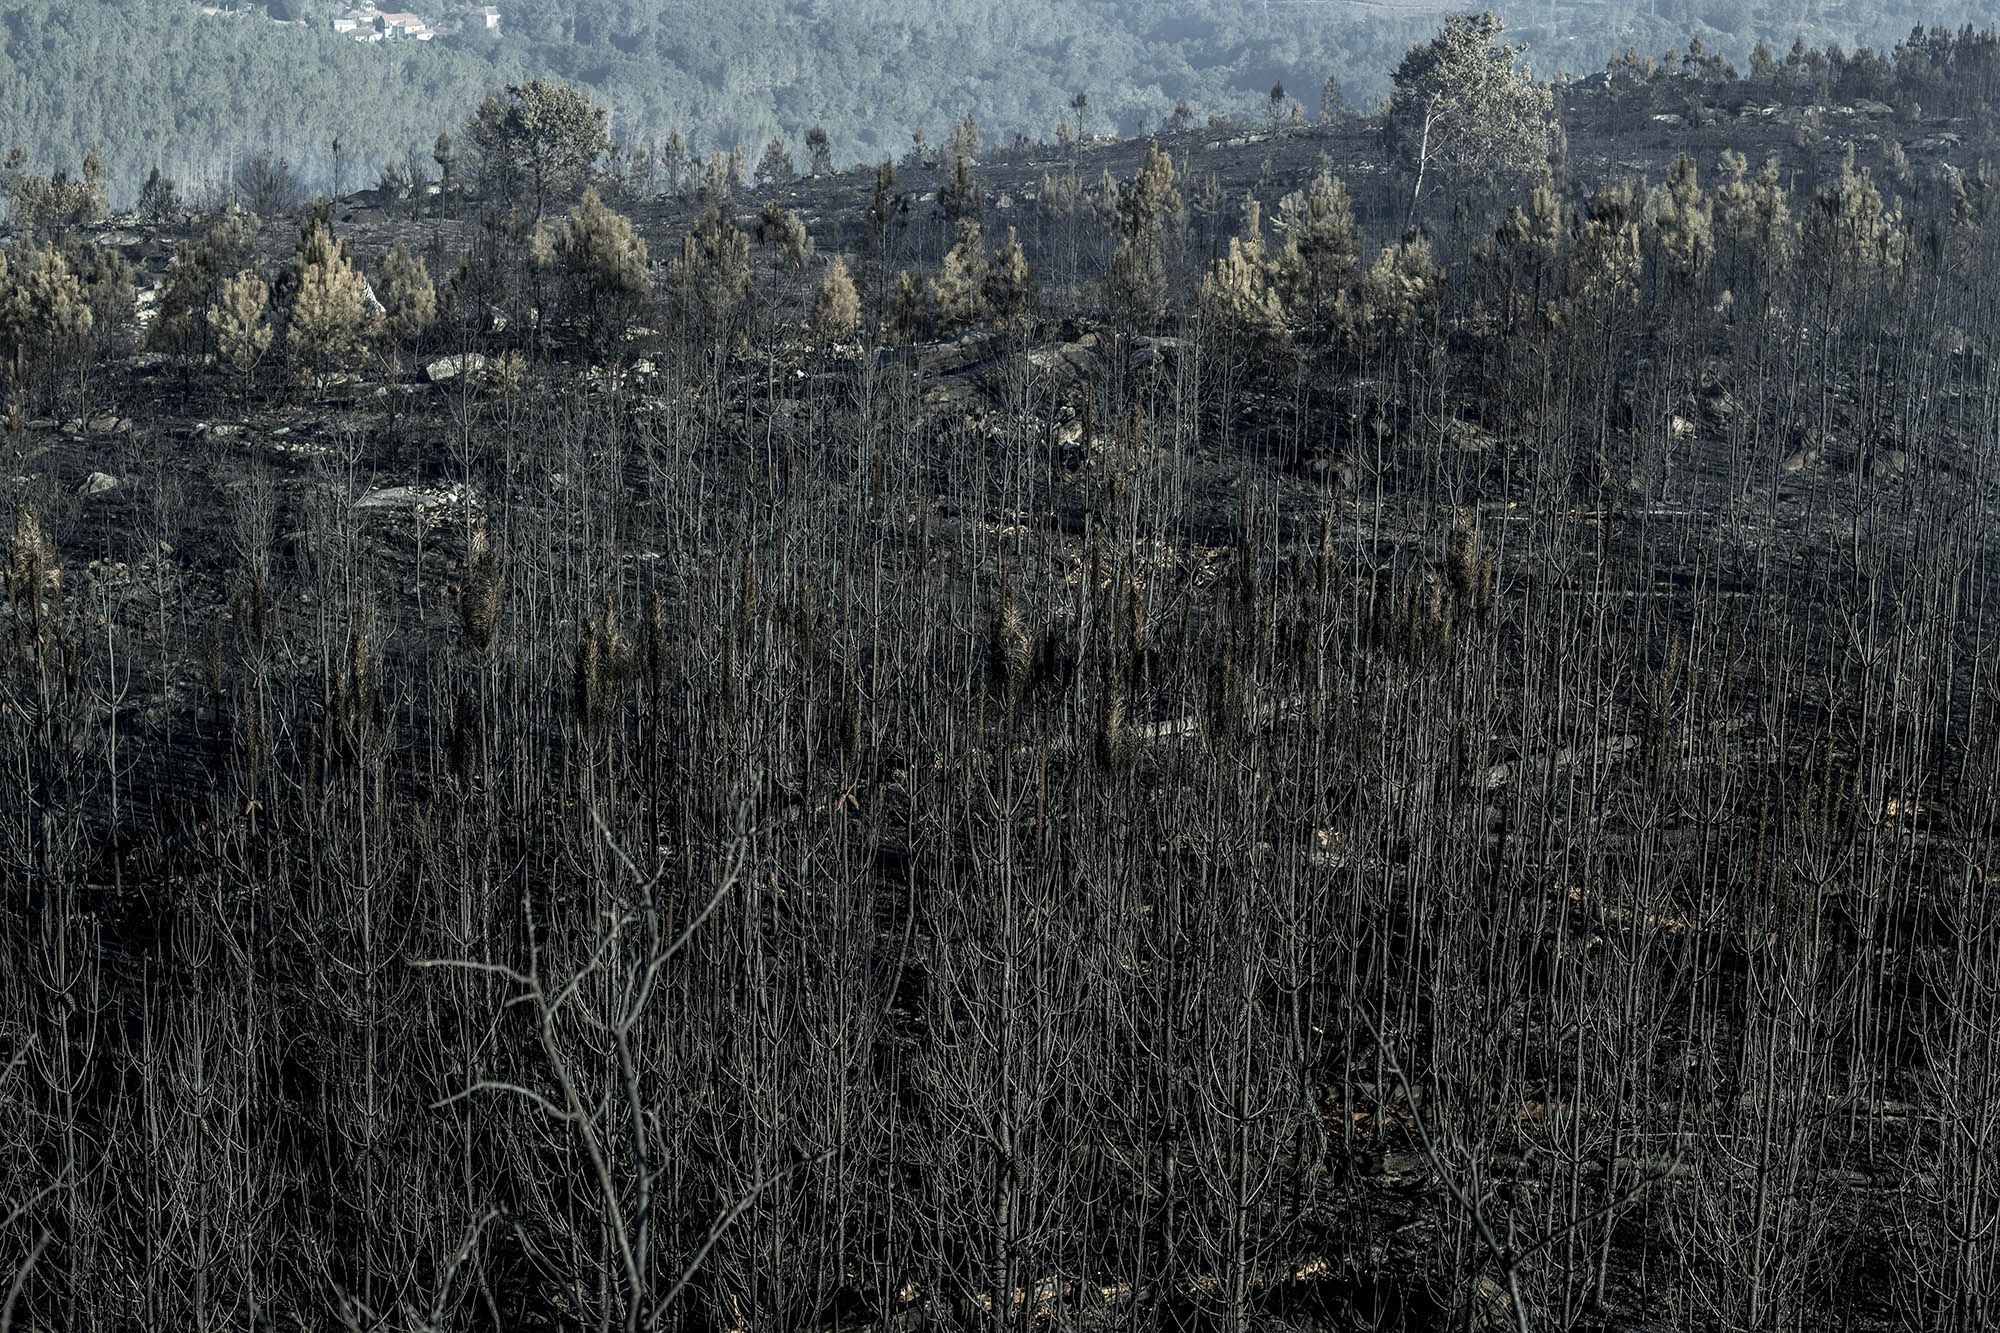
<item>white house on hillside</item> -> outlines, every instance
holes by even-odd
[[[414,14],[402,12],[381,12],[376,17],[376,26],[386,40],[412,39],[417,40],[430,40],[433,34],[423,19]]]
[[[378,11],[375,5],[365,1],[354,7],[344,10],[331,19],[332,31],[363,43],[412,40],[430,42],[437,34],[425,19],[413,13],[398,11]],[[490,30],[499,28],[500,16],[498,9],[490,5],[471,10],[471,21]]]
[[[359,42],[376,42],[382,40],[383,35],[377,25],[377,14],[373,3],[365,3],[342,11],[331,20],[331,28],[335,33],[348,36]]]

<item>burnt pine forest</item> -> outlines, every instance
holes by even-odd
[[[1280,86],[1254,118],[1178,106],[1150,139],[1106,139],[1085,94],[1049,107],[1047,134],[993,141],[969,115],[870,169],[835,171],[824,132],[732,155],[610,140],[604,109],[560,82],[514,82],[439,134],[429,167],[323,200],[274,155],[247,158],[224,188],[112,179],[103,155],[6,162],[0,346],[0,1330],[140,1330],[1987,1330],[2000,1301],[2000,358],[2000,43],[1991,32],[1918,31],[1890,50],[1632,54],[1590,78],[1539,83],[1493,20],[1462,15],[1408,52],[1376,112]]]

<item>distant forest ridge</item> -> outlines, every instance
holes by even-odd
[[[615,138],[646,144],[677,130],[697,152],[741,146],[751,156],[774,135],[797,144],[810,126],[825,126],[837,164],[902,155],[917,129],[936,135],[970,111],[992,141],[1050,138],[1080,92],[1086,134],[1150,131],[1185,100],[1196,116],[1265,117],[1274,83],[1314,117],[1330,74],[1353,107],[1371,108],[1404,51],[1459,6],[1331,0],[936,0],[734,0],[725,8],[692,0],[498,0],[499,31],[450,23],[459,0],[411,7],[440,24],[436,40],[362,45],[331,30],[339,5],[318,0],[275,0],[232,15],[184,0],[0,0],[0,148],[19,148],[36,170],[74,169],[93,143],[109,166],[115,203],[128,204],[154,166],[190,186],[228,180],[242,157],[267,152],[287,160],[312,188],[360,188],[389,166],[425,159],[439,129],[461,127],[485,92],[529,75],[574,81],[611,110]],[[1540,75],[1592,73],[1629,48],[1652,57],[1695,40],[1744,67],[1755,44],[1886,48],[1916,28],[1991,22],[1985,3],[1833,5],[1822,0],[1609,0],[1494,4]]]

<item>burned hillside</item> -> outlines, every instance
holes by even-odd
[[[882,170],[818,175],[723,161],[462,177],[436,194],[387,188],[269,216],[163,207],[109,219],[49,181],[0,278],[9,411],[0,450],[0,1328],[1983,1329],[2000,1288],[1994,1249],[2000,819],[1994,445],[2000,422],[2000,220],[1983,41],[1966,36],[1866,72],[1627,68],[1556,90],[1546,172],[1413,179],[1378,119],[1181,127],[1146,142],[983,145],[975,124]],[[1942,66],[1965,101],[1897,93]]]

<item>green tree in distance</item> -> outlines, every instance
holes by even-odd
[[[1287,194],[1279,202],[1278,215],[1286,243],[1274,262],[1279,293],[1293,317],[1303,319],[1314,332],[1326,332],[1334,323],[1344,323],[1346,297],[1358,274],[1361,250],[1348,195],[1342,181],[1322,169],[1307,190]]]
[[[1118,190],[1118,224],[1120,240],[1111,265],[1111,286],[1116,301],[1143,319],[1156,315],[1165,303],[1167,291],[1167,233],[1185,213],[1171,157],[1154,144],[1149,146],[1144,163],[1132,181]]]
[[[1537,82],[1518,62],[1524,47],[1503,45],[1501,20],[1490,13],[1452,16],[1431,42],[1411,48],[1395,72],[1385,128],[1390,152],[1413,173],[1409,215],[1414,219],[1426,187],[1435,174],[1454,186],[1476,175],[1488,179],[1531,176],[1545,167],[1553,142],[1554,98],[1548,86]]]
[[[652,287],[647,248],[628,219],[605,205],[594,188],[585,189],[581,202],[570,213],[554,238],[554,255],[569,283],[571,306],[583,316],[593,337],[607,339],[621,329],[626,318],[650,295]]]
[[[594,105],[573,86],[554,81],[536,80],[509,86],[483,101],[467,132],[476,150],[482,187],[495,199],[514,199],[524,190],[531,194],[537,222],[551,203],[578,193],[590,183],[611,146],[606,129],[607,111]]]

